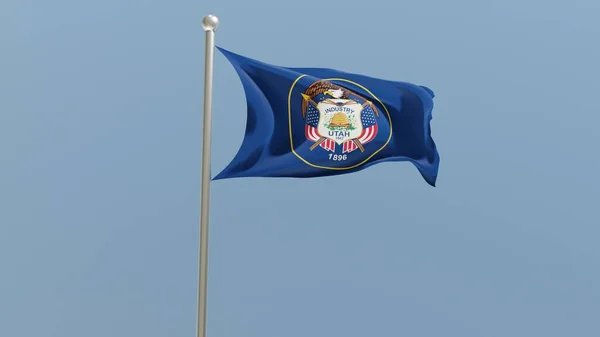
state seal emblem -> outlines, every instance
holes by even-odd
[[[372,141],[377,136],[378,130],[377,120],[379,116],[379,112],[376,106],[370,101],[352,91],[325,80],[320,80],[311,84],[302,94],[302,104],[301,111],[306,124],[305,129],[305,135],[307,139],[314,142],[309,149],[312,151],[318,148],[330,152],[345,155],[357,150],[364,152],[364,145]]]

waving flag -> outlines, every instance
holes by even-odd
[[[430,131],[431,112],[433,107],[433,92],[428,88],[403,82],[389,81],[331,69],[313,68],[285,68],[267,64],[218,48],[232,64],[239,75],[244,88],[247,102],[247,123],[245,136],[237,155],[215,179],[243,177],[315,177],[355,172],[377,163],[391,161],[407,161],[413,163],[427,182],[435,187],[439,163],[439,156]]]

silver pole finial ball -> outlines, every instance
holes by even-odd
[[[219,18],[213,15],[206,15],[202,20],[202,25],[204,30],[207,31],[212,30],[216,30],[219,24]]]

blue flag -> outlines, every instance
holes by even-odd
[[[307,178],[355,172],[381,162],[394,161],[411,161],[430,185],[435,186],[439,163],[439,156],[430,131],[431,112],[433,107],[433,92],[428,88],[407,83],[384,80],[330,69],[314,68],[286,68],[267,64],[218,48],[232,64],[241,79],[247,100],[247,122],[245,136],[237,154],[228,166],[213,179],[244,177],[290,177]]]

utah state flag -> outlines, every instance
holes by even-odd
[[[430,124],[434,93],[428,88],[407,83],[384,80],[330,69],[314,68],[287,68],[270,65],[218,48],[234,66],[242,82],[247,100],[247,124],[244,140],[235,158],[215,179],[242,177],[316,177],[354,172],[375,164],[388,161],[411,161],[429,184],[435,186],[439,163],[439,156],[431,135]]]

